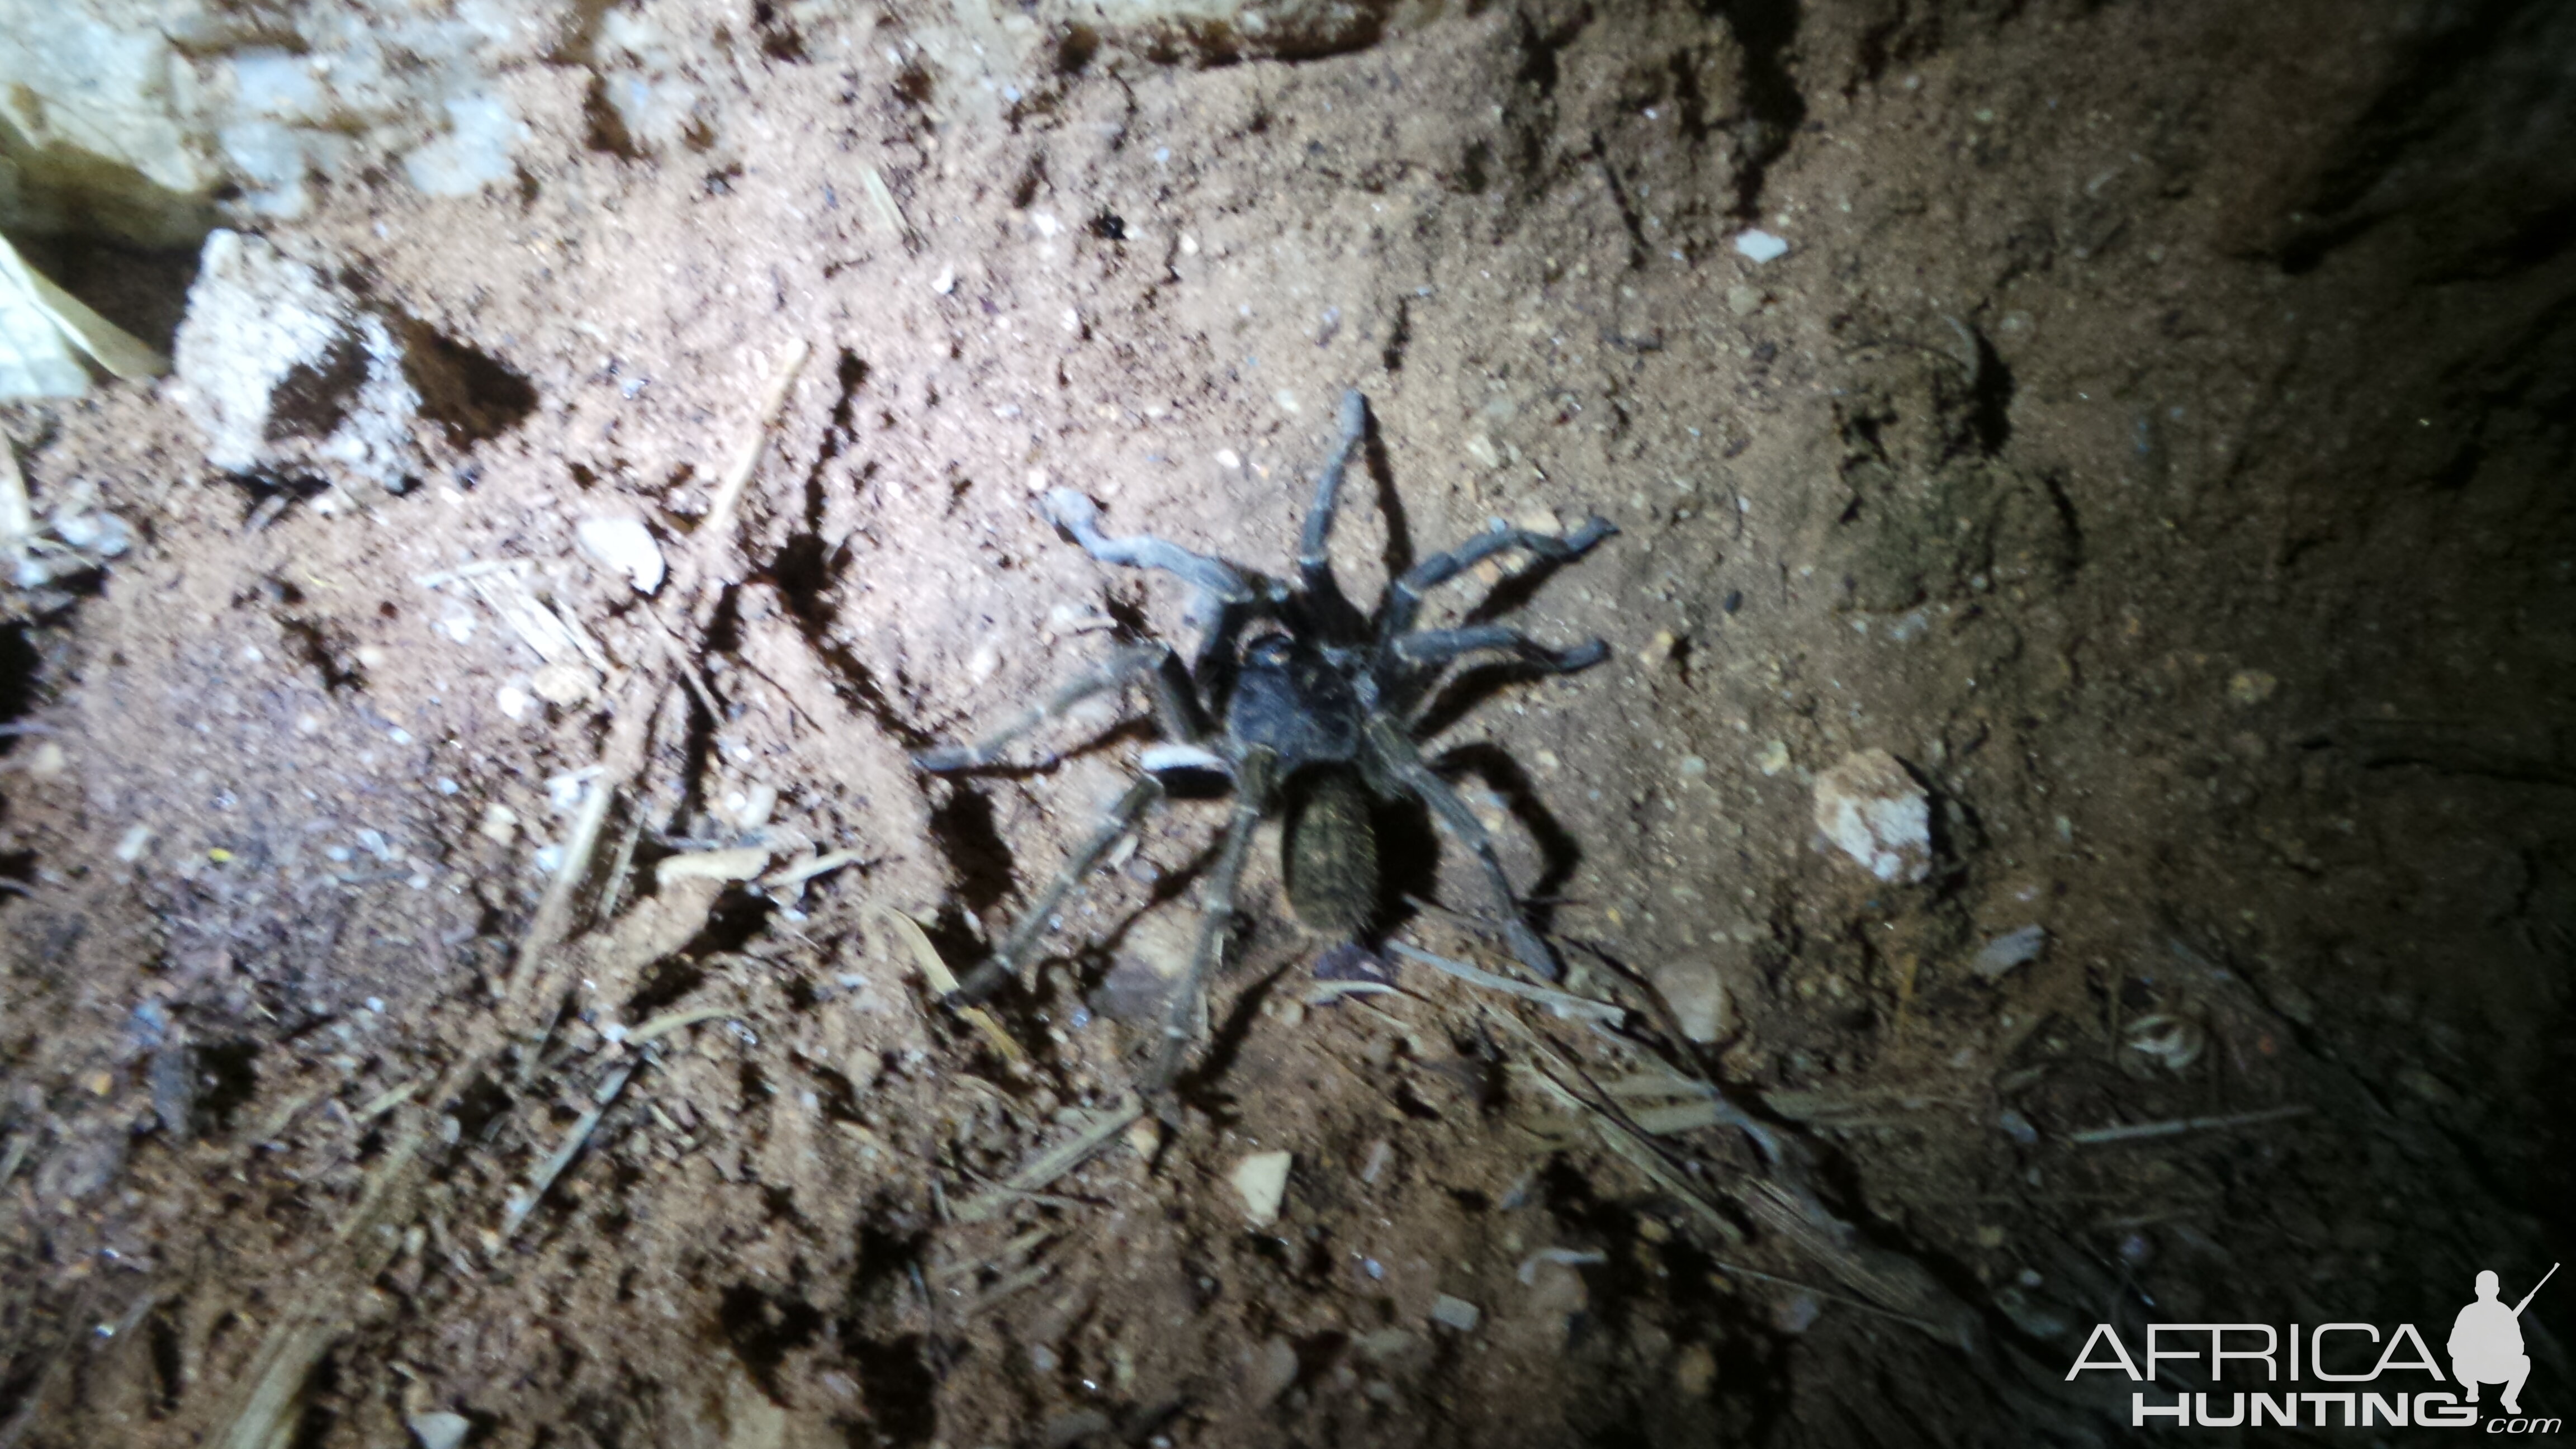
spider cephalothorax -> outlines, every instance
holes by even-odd
[[[1107,537],[1093,503],[1072,489],[1054,489],[1042,499],[1043,513],[1098,561],[1172,573],[1192,585],[1204,636],[1190,665],[1160,643],[1127,646],[980,744],[926,752],[918,762],[932,772],[988,765],[1013,740],[1087,697],[1139,681],[1150,685],[1164,741],[1142,752],[1141,773],[996,950],[959,988],[966,1001],[987,995],[1023,967],[1063,898],[1166,793],[1168,778],[1183,772],[1220,774],[1235,794],[1230,821],[1209,883],[1196,947],[1167,1017],[1165,1046],[1146,1086],[1168,1087],[1202,1015],[1206,977],[1221,952],[1254,824],[1284,806],[1283,865],[1292,906],[1306,926],[1337,942],[1360,942],[1373,926],[1379,893],[1370,799],[1412,797],[1477,857],[1495,898],[1499,925],[1521,963],[1549,979],[1559,973],[1545,942],[1528,926],[1484,826],[1415,749],[1421,707],[1454,661],[1478,653],[1508,653],[1538,672],[1568,672],[1597,663],[1608,651],[1599,639],[1558,652],[1498,623],[1427,629],[1414,627],[1423,594],[1494,554],[1519,549],[1548,564],[1573,560],[1615,530],[1597,516],[1565,537],[1499,525],[1394,577],[1374,613],[1363,615],[1341,591],[1326,552],[1343,475],[1367,425],[1365,400],[1354,390],[1342,400],[1337,443],[1318,479],[1291,581],[1268,577],[1147,535]]]

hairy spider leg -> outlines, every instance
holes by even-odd
[[[1451,550],[1424,559],[1390,583],[1379,627],[1380,648],[1391,648],[1399,637],[1411,631],[1424,593],[1448,581],[1491,555],[1515,548],[1524,549],[1542,562],[1561,563],[1573,560],[1616,531],[1614,525],[1596,515],[1571,535],[1558,536],[1512,527],[1490,529]]]
[[[932,773],[984,767],[995,763],[1006,748],[1033,729],[1060,716],[1083,700],[1143,677],[1153,691],[1155,713],[1162,728],[1180,742],[1197,745],[1204,734],[1197,708],[1183,682],[1173,677],[1178,664],[1169,647],[1158,643],[1121,648],[1097,665],[1070,678],[1045,699],[979,742],[924,751],[914,757],[917,767]]]
[[[1552,673],[1575,672],[1599,663],[1609,655],[1605,640],[1595,639],[1562,650],[1552,649],[1507,626],[1489,624],[1455,628],[1411,631],[1397,638],[1392,646],[1396,657],[1410,664],[1444,663],[1477,652],[1492,651],[1513,653],[1526,663]]]
[[[1496,901],[1501,929],[1515,957],[1543,980],[1556,981],[1563,975],[1551,951],[1524,918],[1516,895],[1488,832],[1460,796],[1425,763],[1408,736],[1382,718],[1372,718],[1366,723],[1364,739],[1369,761],[1391,785],[1420,801],[1477,858]]]
[[[1224,604],[1249,604],[1255,597],[1252,587],[1233,566],[1150,535],[1111,537],[1098,530],[1099,510],[1087,497],[1072,489],[1056,488],[1044,495],[1042,511],[1049,521],[1066,530],[1089,555],[1102,562],[1168,572],[1185,579]]]
[[[1023,970],[1064,898],[1096,868],[1118,840],[1129,832],[1166,794],[1158,776],[1140,775],[1105,813],[1090,837],[1065,861],[1000,947],[968,974],[950,998],[951,1005],[978,1004]]]
[[[1408,677],[1381,681],[1382,699],[1393,714],[1408,711],[1444,673],[1440,666],[1476,653],[1501,652],[1513,654],[1525,665],[1542,674],[1576,673],[1608,658],[1607,642],[1595,639],[1560,650],[1553,649],[1508,626],[1488,624],[1448,629],[1416,630],[1398,637],[1391,647],[1396,661],[1415,667]],[[1420,719],[1407,720],[1408,728],[1418,727]]]
[[[1329,536],[1335,523],[1338,495],[1350,458],[1365,435],[1367,413],[1365,399],[1357,389],[1345,392],[1338,413],[1338,436],[1317,480],[1316,490],[1303,526],[1297,563],[1302,588],[1319,609],[1332,615],[1332,624],[1339,629],[1360,616],[1338,585],[1329,557]]]
[[[1233,565],[1150,535],[1109,536],[1099,531],[1099,512],[1087,497],[1072,489],[1056,488],[1044,495],[1041,511],[1055,525],[1065,530],[1089,555],[1100,562],[1171,573],[1193,586],[1196,596],[1188,613],[1206,624],[1190,673],[1213,708],[1221,709],[1226,652],[1251,616],[1276,612],[1281,591],[1276,582],[1255,576],[1249,579]]]
[[[1234,916],[1234,901],[1257,824],[1268,812],[1276,782],[1276,756],[1268,748],[1257,746],[1248,751],[1237,767],[1235,800],[1218,859],[1208,883],[1198,935],[1189,966],[1173,994],[1152,1068],[1141,1085],[1148,1097],[1166,1093],[1178,1077],[1191,1042],[1205,1036],[1206,988],[1217,966]]]
[[[1198,714],[1169,646],[1156,644],[1127,647],[1061,686],[1051,697],[985,740],[972,745],[926,751],[915,760],[926,771],[958,770],[992,764],[1011,742],[1084,699],[1142,677],[1152,686],[1156,717],[1169,737],[1198,748],[1204,736]],[[1066,861],[998,949],[963,980],[953,999],[961,1004],[978,1003],[1022,971],[1064,897],[1096,868],[1101,859],[1166,793],[1160,778],[1149,773],[1140,777],[1112,805],[1090,837]]]

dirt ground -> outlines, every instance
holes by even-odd
[[[2016,1444],[2125,1439],[2128,1393],[2062,1379],[2096,1322],[2446,1323],[2481,1267],[2520,1289],[2567,1257],[2576,794],[2576,11],[2547,4],[1498,3],[1347,27],[1311,47],[1038,23],[961,36],[950,8],[656,3],[702,112],[662,143],[615,125],[578,25],[507,80],[531,126],[516,190],[431,202],[381,171],[344,176],[270,242],[445,338],[472,393],[402,493],[215,472],[170,383],[0,411],[39,512],[77,493],[129,522],[137,546],[64,589],[10,592],[0,646],[0,1445],[633,1446]],[[909,754],[985,733],[1122,637],[1192,638],[1171,582],[1095,564],[1033,506],[1060,485],[1140,530],[1284,575],[1343,389],[1372,417],[1336,552],[1355,595],[1495,520],[1620,532],[1544,578],[1485,572],[1438,598],[1610,656],[1565,678],[1479,677],[1425,749],[1484,821],[1583,995],[1627,1010],[1587,1021],[1403,962],[1396,993],[1324,1003],[1265,832],[1195,1068],[1133,1126],[1119,1112],[1151,1041],[1126,998],[1188,951],[1227,806],[1181,799],[1122,848],[992,1015],[1023,1061],[935,1002],[906,921],[959,973],[998,941],[1131,774],[1147,728],[1074,720],[992,770],[933,778]],[[1385,810],[1392,940],[1507,973],[1475,863],[1418,808]],[[1932,801],[1929,874],[1882,882],[1818,834],[1817,777],[1860,750],[1893,754]],[[54,243],[29,252],[166,344],[192,263]],[[515,559],[520,595],[586,631],[606,668],[554,680],[465,566]],[[643,520],[672,565],[649,597],[576,546],[580,521]],[[783,358],[811,348],[731,524],[707,519]],[[2526,1314],[2536,1407],[2565,1411],[2570,1286]],[[1293,1153],[1276,1220],[1255,1221],[1237,1166]],[[1095,1125],[1105,1146],[1059,1177],[1013,1174]],[[750,847],[727,881],[660,865]],[[548,894],[590,818],[592,865]]]

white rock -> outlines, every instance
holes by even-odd
[[[418,442],[422,398],[406,370],[406,353],[386,319],[312,268],[290,258],[262,239],[218,228],[208,236],[175,346],[179,402],[208,437],[207,461],[226,472],[286,471],[305,467],[394,489],[424,468]]]
[[[431,1412],[412,1416],[407,1421],[407,1426],[422,1449],[456,1449],[463,1444],[472,1427],[471,1422],[462,1415],[446,1412]]]
[[[1665,963],[1652,971],[1652,980],[1674,1012],[1683,1035],[1694,1043],[1707,1044],[1719,1040],[1731,1030],[1732,1021],[1731,1005],[1722,972],[1706,961],[1683,960]]]
[[[1475,1304],[1448,1294],[1440,1294],[1435,1300],[1429,1314],[1433,1321],[1463,1333],[1473,1331],[1481,1320],[1481,1310]]]
[[[1910,883],[1925,879],[1931,867],[1929,798],[1897,759],[1880,748],[1853,752],[1816,779],[1814,822],[1828,840],[1883,882]]]
[[[2045,947],[2048,934],[2043,926],[2031,925],[2000,935],[1985,943],[1970,963],[1971,972],[1982,978],[1993,979],[2037,957]]]
[[[605,568],[625,574],[634,590],[648,595],[657,589],[666,574],[663,553],[649,529],[641,521],[627,517],[597,517],[584,519],[576,525],[576,539],[583,552]]]
[[[1293,1159],[1293,1153],[1282,1150],[1250,1154],[1237,1163],[1230,1176],[1232,1184],[1244,1202],[1248,1219],[1256,1227],[1267,1226],[1277,1219]]]
[[[1741,254],[1758,264],[1770,262],[1785,254],[1788,249],[1786,240],[1763,230],[1753,229],[1739,234],[1733,241],[1734,248]]]

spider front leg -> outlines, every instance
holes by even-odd
[[[1490,651],[1514,653],[1524,663],[1548,673],[1572,673],[1599,663],[1609,655],[1606,642],[1596,639],[1561,650],[1550,648],[1505,625],[1480,625],[1457,628],[1415,631],[1396,637],[1391,648],[1397,657],[1409,664],[1432,664],[1450,661],[1474,653]]]
[[[1010,744],[1040,725],[1059,717],[1081,701],[1141,678],[1152,686],[1157,720],[1173,739],[1195,744],[1202,734],[1196,711],[1182,682],[1176,678],[1177,662],[1168,646],[1156,644],[1125,648],[1062,684],[1051,696],[975,744],[927,750],[913,757],[918,768],[934,773],[985,767],[995,763]]]
[[[1253,602],[1255,590],[1232,565],[1150,535],[1112,537],[1099,531],[1099,510],[1085,495],[1068,488],[1056,488],[1043,495],[1041,511],[1050,522],[1065,530],[1092,557],[1101,562],[1171,573],[1193,584],[1221,604],[1238,605]]]
[[[1236,766],[1234,807],[1206,894],[1198,936],[1189,965],[1174,992],[1151,1067],[1140,1086],[1148,1098],[1166,1094],[1178,1076],[1191,1042],[1206,1034],[1205,1005],[1207,985],[1217,968],[1234,913],[1234,898],[1244,870],[1256,825],[1267,811],[1275,783],[1276,757],[1268,749],[1256,747]]]
[[[1099,529],[1099,510],[1087,497],[1072,489],[1056,487],[1041,498],[1041,513],[1069,535],[1092,557],[1100,562],[1170,573],[1193,585],[1194,594],[1186,618],[1205,627],[1190,673],[1203,684],[1210,680],[1247,617],[1277,609],[1285,592],[1275,581],[1245,574],[1223,560],[1195,552],[1151,535],[1108,536]]]
[[[1329,559],[1329,539],[1336,516],[1338,495],[1351,456],[1365,435],[1367,414],[1364,396],[1355,389],[1345,392],[1338,414],[1338,435],[1332,452],[1322,468],[1303,528],[1297,562],[1301,582],[1308,595],[1330,611],[1356,617],[1356,613],[1341,590]]]
[[[1486,829],[1456,792],[1424,763],[1415,747],[1397,727],[1380,717],[1367,722],[1365,738],[1372,765],[1386,777],[1386,782],[1423,803],[1478,860],[1494,897],[1501,929],[1516,959],[1545,981],[1560,980],[1562,971],[1543,939],[1527,924],[1510,881]]]
[[[1382,647],[1390,647],[1411,630],[1424,593],[1452,579],[1492,555],[1512,549],[1525,550],[1541,562],[1553,564],[1572,561],[1618,530],[1609,521],[1595,516],[1570,535],[1558,536],[1510,526],[1490,529],[1454,549],[1423,560],[1390,583],[1378,633]]]

